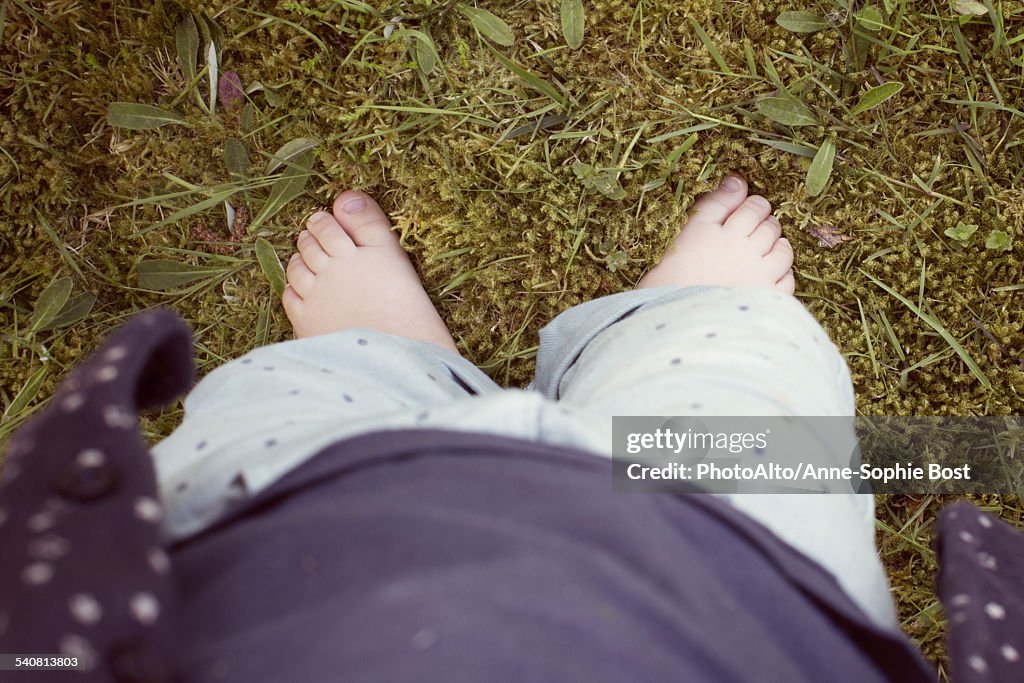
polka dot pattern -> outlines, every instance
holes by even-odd
[[[939,593],[947,613],[949,634],[947,639],[950,658],[950,679],[962,683],[1002,682],[1024,680],[1024,673],[1020,653],[1024,645],[1024,586],[1020,578],[1024,573],[1024,533],[966,503],[955,503],[941,514],[938,526],[940,556]]]
[[[100,621],[102,614],[102,608],[99,602],[91,594],[81,593],[77,593],[70,598],[69,603],[69,609],[74,619],[84,625],[93,625]]]
[[[141,623],[148,626],[155,622],[159,616],[160,612],[160,606],[158,601],[155,596],[147,592],[142,592],[134,595],[130,600],[130,609],[133,616]]]
[[[120,406],[115,405],[105,406],[102,413],[104,421],[107,426],[114,429],[130,429],[135,427],[136,421],[135,416],[128,410]]]
[[[0,591],[0,652],[42,652],[77,657],[83,669],[95,671],[93,680],[129,680],[114,667],[145,660],[146,680],[169,683],[174,677],[174,637],[165,616],[172,597],[170,561],[160,546],[162,507],[158,501],[152,459],[135,431],[140,407],[159,405],[192,385],[191,332],[169,312],[154,311],[138,317],[113,334],[109,342],[87,360],[62,385],[52,402],[13,436],[5,470],[19,477],[4,476],[0,491],[0,584],[11,589]]]
[[[33,539],[29,544],[28,549],[29,556],[38,560],[55,561],[60,559],[70,552],[71,546],[69,541],[61,537],[52,534]]]
[[[54,573],[54,569],[52,564],[41,562],[37,562],[27,566],[22,573],[23,584],[31,587],[38,586],[48,583],[53,577]]]
[[[80,393],[76,392],[67,395],[60,400],[59,404],[63,411],[70,413],[76,411],[83,406],[85,402],[85,397]]]
[[[136,517],[145,522],[152,523],[156,523],[160,521],[162,517],[162,509],[159,503],[151,497],[144,496],[136,499],[133,508]]]

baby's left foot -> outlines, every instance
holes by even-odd
[[[297,240],[298,251],[290,260],[287,269],[288,285],[281,299],[298,338],[360,327],[364,327],[432,343],[457,352],[455,343],[428,296],[410,260],[400,245],[387,216],[377,203],[365,193],[351,190],[338,195],[331,214],[323,210],[313,215]]]
[[[746,182],[738,176],[728,176],[717,189],[702,196],[695,204],[693,213],[661,261],[638,282],[637,288],[650,288],[671,285],[686,287],[698,285],[767,287],[791,294],[795,291],[795,281],[792,269],[793,251],[789,241],[782,237],[782,225],[772,214],[772,207],[765,198],[757,195],[748,196]]]

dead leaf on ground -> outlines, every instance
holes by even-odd
[[[827,249],[832,249],[844,242],[852,241],[854,237],[844,234],[837,226],[829,225],[823,225],[821,226],[811,226],[809,230],[812,235],[818,240],[818,245]]]

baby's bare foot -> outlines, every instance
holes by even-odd
[[[333,206],[333,214],[323,211],[314,214],[297,239],[298,253],[292,256],[287,268],[288,284],[281,301],[298,337],[306,337],[360,327],[364,327],[432,343],[457,352],[453,339],[426,293],[414,268],[400,245],[387,216],[376,202],[364,193],[351,190],[338,195]]]
[[[657,266],[651,269],[637,284],[638,289],[671,285],[687,286],[698,285],[743,286],[771,287],[792,294],[795,290],[795,281],[792,269],[793,251],[789,241],[781,237],[781,224],[771,213],[772,207],[762,196],[748,196],[745,180],[731,175],[715,190],[702,196],[695,204],[695,211]]]

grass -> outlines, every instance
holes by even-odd
[[[779,1],[596,0],[585,3],[585,23],[563,23],[561,1],[321,0],[265,2],[83,2],[75,0],[0,0],[0,344],[1,440],[43,404],[62,376],[110,330],[138,310],[168,305],[195,328],[197,358],[203,372],[251,348],[288,337],[288,326],[275,297],[280,275],[273,252],[285,258],[303,217],[344,187],[358,186],[376,195],[389,211],[463,353],[503,383],[523,385],[531,375],[539,327],[570,305],[631,287],[671,239],[692,199],[734,168],[772,201],[796,250],[800,296],[848,357],[862,413],[902,415],[1020,415],[1024,406],[1024,283],[1024,111],[1024,4],[1008,0],[960,3],[978,13],[960,15],[950,2],[816,0],[799,6]],[[941,498],[880,498],[879,537],[905,628],[941,664],[943,620],[931,586],[930,533]],[[977,502],[1020,525],[1020,499],[991,497]],[[175,407],[145,422],[150,439],[165,435],[179,415]]]

